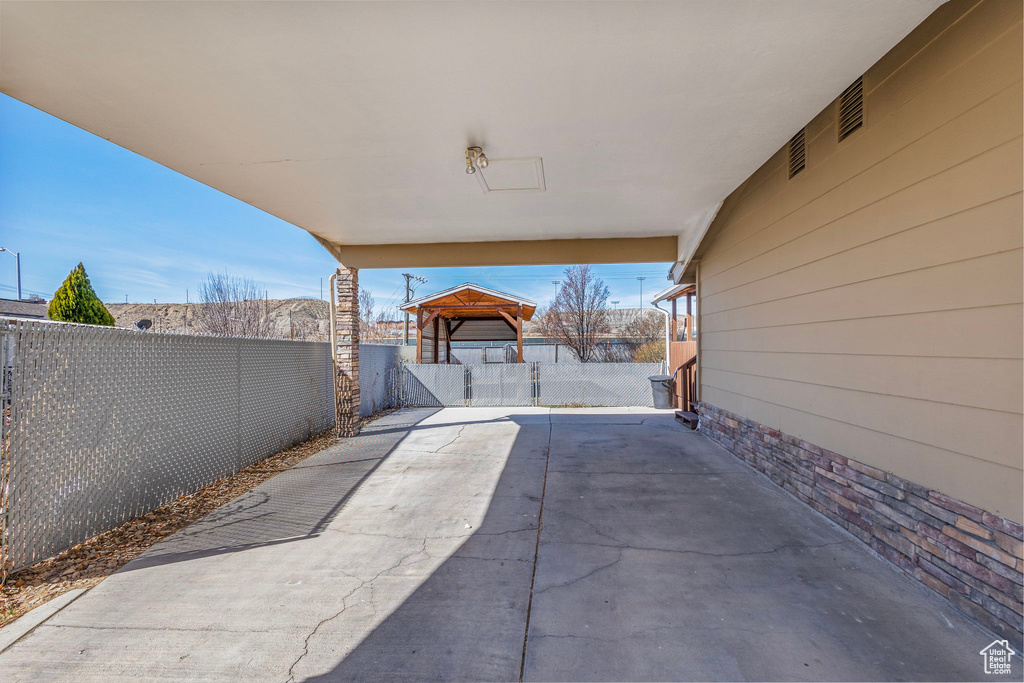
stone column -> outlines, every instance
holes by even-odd
[[[360,412],[359,357],[359,344],[358,269],[342,266],[337,270],[336,289],[335,336],[336,427],[339,437],[350,437],[358,434],[361,426]]]

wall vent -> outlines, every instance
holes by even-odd
[[[788,144],[789,160],[789,178],[793,178],[797,174],[806,168],[805,129],[801,129],[797,134],[792,137]]]
[[[839,102],[838,125],[838,141],[844,140],[863,125],[863,84],[862,77],[860,77],[840,95]]]

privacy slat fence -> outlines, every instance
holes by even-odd
[[[406,365],[403,371],[403,406],[653,406],[653,399],[649,376],[666,374],[666,365],[662,363],[524,363],[520,364]]]
[[[0,322],[4,346],[5,429],[1,511],[7,514],[6,563],[13,569],[33,563],[226,476],[334,426],[332,363],[328,343],[190,336],[39,322]]]

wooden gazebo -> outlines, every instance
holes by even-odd
[[[523,323],[531,319],[536,309],[536,303],[516,296],[468,283],[410,301],[401,310],[415,315],[417,344],[416,357],[418,363],[449,363],[456,362],[451,353],[451,342],[467,341],[516,342],[518,362],[523,362]]]

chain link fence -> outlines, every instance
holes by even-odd
[[[399,406],[401,374],[403,358],[402,347],[392,345],[360,344],[359,358],[360,408],[361,417],[365,417],[383,409]]]
[[[433,407],[467,406],[468,377],[467,372],[470,365],[426,364],[408,364],[404,367],[402,382],[402,406]]]
[[[533,406],[535,397],[534,374],[535,363],[510,363],[506,364],[467,366],[469,393],[468,406]]]
[[[581,364],[537,364],[537,404],[553,406],[653,406],[653,395],[649,376],[668,374],[665,363],[585,363]]]
[[[405,365],[402,379],[402,404],[406,406],[571,406],[576,407],[599,406],[654,406],[649,376],[667,374],[665,363],[511,363],[507,364],[477,364],[455,365],[439,364]]]
[[[0,471],[0,527],[7,530],[0,556],[9,570],[27,566],[255,463],[268,456],[331,428],[335,420],[330,345],[320,342],[191,336],[31,321],[0,321],[3,374],[4,427]]]

